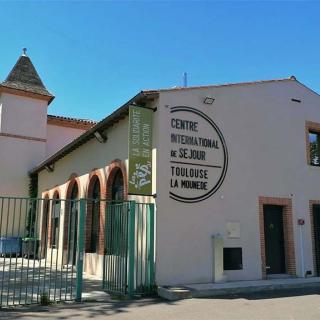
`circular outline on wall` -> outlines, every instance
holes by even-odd
[[[173,113],[181,111],[193,113],[201,117],[208,122],[218,135],[222,144],[224,157],[224,162],[222,170],[221,175],[217,182],[212,189],[211,189],[205,194],[201,196],[190,198],[184,197],[177,195],[170,191],[169,193],[171,198],[177,201],[181,202],[190,203],[194,203],[202,201],[210,197],[219,189],[223,182],[225,178],[227,170],[228,164],[228,153],[226,145],[225,140],[220,130],[213,120],[201,111],[198,110],[192,107],[182,106],[176,106],[171,108],[170,113]]]

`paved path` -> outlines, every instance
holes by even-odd
[[[320,320],[320,288],[318,289],[301,289],[289,292],[283,291],[275,293],[253,294],[242,296],[237,296],[206,299],[193,299],[174,302],[167,302],[159,299],[153,300],[149,299],[145,299],[133,301],[112,301],[104,303],[99,303],[63,305],[59,305],[48,307],[25,307],[11,311],[0,311],[0,319],[22,319],[26,320],[49,319],[75,319],[79,320],[86,319],[115,319],[124,320],[128,319],[135,320],[135,319],[162,320],[172,319],[179,320],[210,320],[230,320],[234,319],[241,320],[296,320],[300,319],[307,320]]]
[[[0,303],[3,307],[13,305],[38,303],[42,292],[47,293],[52,301],[62,301],[73,300],[75,296],[76,280],[76,273],[74,268],[67,268],[56,263],[50,263],[44,259],[40,260],[21,258],[4,258],[0,257]],[[102,290],[102,280],[97,277],[84,274],[83,287],[83,292],[89,292]]]

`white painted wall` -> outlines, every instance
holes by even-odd
[[[45,143],[43,142],[23,140],[14,138],[4,137],[0,137],[0,162],[1,166],[0,175],[0,195],[15,196],[28,196],[28,186],[29,184],[28,171],[37,165],[43,158],[45,151]]]
[[[55,186],[63,185],[69,178],[72,173],[75,173],[79,176],[83,176],[87,174],[92,170],[96,168],[102,168],[106,166],[114,160],[119,159],[123,160],[127,159],[127,140],[128,130],[126,121],[121,121],[113,126],[108,132],[108,141],[104,144],[99,143],[96,139],[92,139],[82,146],[55,163],[55,167],[54,172],[43,171],[39,173],[39,191],[49,190]],[[85,195],[85,190],[82,190],[82,194]]]
[[[0,136],[0,196],[27,196],[29,183],[28,172],[43,159],[45,155],[46,145],[45,141],[38,141],[2,136]],[[30,98],[17,96],[9,94],[2,93],[0,97],[1,113],[1,133],[23,136],[31,138],[46,139],[46,123],[47,103],[43,101]]]
[[[261,279],[261,267],[259,231],[258,196],[264,196],[292,198],[293,210],[296,262],[298,275],[301,275],[297,218],[304,218],[306,222],[303,232],[305,270],[313,270],[308,199],[320,199],[320,169],[308,166],[306,158],[305,120],[320,122],[320,97],[296,82],[288,79],[287,81],[250,85],[245,85],[165,92],[160,94],[160,104],[158,108],[159,124],[159,135],[157,170],[162,176],[157,181],[157,270],[156,279],[158,284],[169,284],[207,282],[212,282],[212,256],[211,235],[222,234],[225,247],[243,247],[243,270],[225,272],[229,280]],[[194,204],[181,203],[169,198],[170,169],[169,156],[170,136],[169,107],[179,105],[192,106],[202,111],[214,120],[224,135],[229,153],[229,166],[225,180],[222,186],[210,199]],[[241,230],[240,239],[228,239],[226,229],[227,221],[239,221]],[[215,97],[214,105],[203,105],[203,100],[206,95]],[[291,102],[291,98],[301,99],[302,103]]]
[[[23,197],[28,197],[29,183],[28,171],[41,161],[45,151],[45,143],[5,137],[0,137],[0,196]],[[0,203],[0,213],[1,217],[0,236],[11,235],[17,236],[25,233],[23,229],[26,210],[22,209],[20,214],[19,208],[20,204],[18,200],[15,204],[15,208],[13,200],[10,205],[10,212],[2,207],[2,203]],[[13,210],[15,210],[15,215],[13,214]],[[8,223],[8,228],[6,227]]]
[[[221,234],[226,247],[243,247],[243,270],[225,272],[228,280],[261,279],[261,262],[259,226],[258,197],[263,196],[291,198],[293,205],[293,216],[297,273],[301,276],[297,218],[304,218],[306,222],[303,231],[305,270],[313,270],[309,210],[309,199],[320,199],[320,169],[308,166],[306,159],[305,120],[320,122],[319,104],[320,100],[319,96],[293,80],[260,84],[214,87],[206,89],[190,89],[160,93],[160,99],[153,103],[159,108],[154,114],[154,151],[157,155],[154,159],[156,172],[154,189],[157,193],[156,203],[157,209],[156,244],[157,252],[156,279],[158,285],[184,283],[211,282],[213,263],[211,235]],[[229,166],[225,180],[220,189],[209,199],[193,204],[180,203],[169,198],[170,168],[169,158],[170,146],[170,120],[169,107],[178,105],[192,106],[202,111],[215,121],[225,138],[229,154]],[[86,195],[88,172],[95,168],[99,168],[105,173],[106,166],[116,158],[127,161],[127,120],[122,120],[107,131],[108,139],[107,144],[100,144],[94,138],[57,162],[53,174],[43,170],[39,175],[39,193],[61,186],[65,191],[65,183],[72,173],[77,173],[81,180],[81,197]],[[227,235],[227,223],[231,221],[240,223],[240,239],[230,239]],[[202,102],[207,95],[215,97],[214,105],[206,105]],[[291,98],[301,99],[301,104],[292,102]],[[146,198],[140,200],[153,201]]]
[[[48,124],[47,127],[47,138],[46,153],[46,157],[48,157],[55,153],[63,147],[74,140],[76,138],[86,131],[86,130],[68,127],[59,126],[50,124]]]
[[[47,106],[47,102],[40,100],[8,94],[2,93],[0,97],[0,107],[1,105],[0,117],[0,196],[21,197],[27,197],[29,189],[29,181],[28,172],[40,162],[44,159],[46,148],[46,142],[33,140],[27,138],[46,139]],[[0,210],[1,219],[0,236],[25,235],[25,222],[26,210],[19,210],[20,203],[12,201],[7,209]],[[1,136],[2,133],[17,136],[21,136],[25,138]]]
[[[89,183],[89,173],[94,169],[98,169],[104,179],[103,183],[105,184],[108,178],[107,173],[108,166],[113,160],[118,159],[124,161],[128,170],[128,117],[114,125],[104,133],[108,138],[107,142],[103,144],[99,143],[95,138],[89,141],[79,148],[55,163],[54,172],[49,172],[44,170],[39,173],[39,197],[43,197],[48,192],[49,198],[53,197],[54,190],[58,185],[61,198],[65,198],[68,184],[68,180],[72,173],[76,173],[80,181],[80,197],[87,198],[87,190]],[[102,277],[103,271],[103,256],[95,253],[86,253],[84,259],[84,271],[90,274],[98,275]],[[154,147],[153,152],[153,193],[156,193],[155,187],[156,185],[156,150]],[[153,202],[154,198],[139,196],[129,196],[129,200],[135,200],[139,202]],[[60,219],[60,230],[63,230],[64,211],[62,209]],[[63,232],[60,233],[60,245],[62,248],[63,238]],[[155,119],[154,127],[156,131],[157,123]],[[155,145],[156,138],[154,134],[154,140],[153,145]]]
[[[39,197],[45,191],[50,190],[59,185],[63,191],[64,189],[64,185],[68,180],[71,174],[76,173],[81,179],[85,179],[82,185],[81,194],[84,198],[86,195],[86,191],[88,174],[94,169],[101,169],[105,176],[106,168],[113,160],[118,159],[125,161],[127,166],[128,158],[128,117],[120,121],[107,130],[104,134],[108,137],[107,143],[100,144],[95,138],[91,139],[82,146],[55,163],[54,172],[48,172],[44,170],[39,173]],[[154,170],[153,193],[156,193],[155,185],[156,177],[156,150],[154,147],[153,154]],[[156,113],[154,113],[154,131],[156,132],[157,124]],[[154,133],[153,139],[153,143],[155,146],[157,137]],[[149,197],[140,197],[139,200],[143,200]]]
[[[31,137],[45,139],[47,134],[46,128],[47,124],[47,102],[42,100],[2,93],[0,99],[0,104],[2,105],[1,118],[1,132],[6,133]]]

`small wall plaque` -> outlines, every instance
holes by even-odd
[[[227,237],[230,238],[240,238],[240,222],[233,222],[229,221],[228,223],[227,221]]]

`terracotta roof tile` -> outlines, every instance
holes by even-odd
[[[47,119],[48,124],[69,127],[77,128],[85,130],[92,128],[95,124],[96,126],[97,122],[92,120],[86,119],[82,119],[69,117],[53,115],[49,115],[48,114]]]

